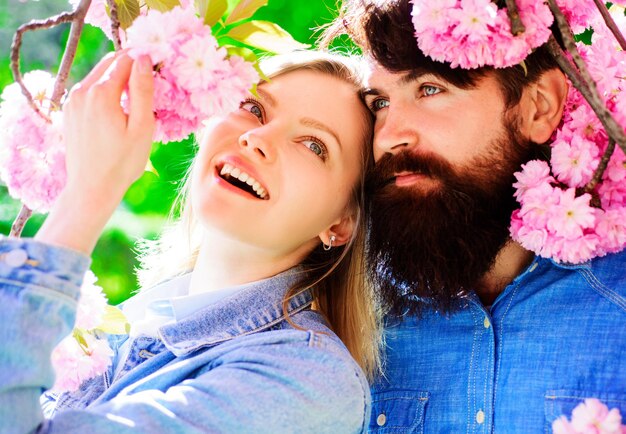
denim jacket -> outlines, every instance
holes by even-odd
[[[464,433],[529,434],[552,433],[552,421],[564,415],[571,419],[572,409],[586,398],[597,398],[609,407],[619,409],[626,422],[626,251],[578,265],[557,264],[548,259],[536,258],[525,271],[503,290],[488,310],[474,294],[462,299],[455,314],[446,316],[430,311],[421,318],[406,316],[401,320],[389,318],[385,333],[386,345],[385,376],[377,380],[372,393],[373,404],[370,428],[373,433]]]
[[[133,339],[127,356],[114,362],[107,373],[89,381],[79,391],[43,401],[50,418],[44,418],[39,395],[53,384],[53,373],[49,359],[52,349],[72,328],[81,281],[89,263],[88,258],[75,252],[27,240],[5,239],[0,240],[0,433],[162,433],[238,432],[253,433],[364,433],[369,414],[369,387],[363,373],[318,313],[310,310],[311,294],[303,293],[289,300],[290,319],[302,329],[293,328],[285,319],[281,304],[286,282],[267,279],[256,285],[252,285],[181,320],[161,327],[159,337],[139,336]],[[127,337],[120,336],[110,339],[115,351]]]

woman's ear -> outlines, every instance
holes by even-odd
[[[554,68],[543,73],[538,80],[527,88],[529,99],[526,110],[526,125],[528,137],[534,143],[542,144],[548,141],[560,123],[562,118],[564,107],[568,93],[568,84],[564,75],[560,69]]]
[[[342,217],[339,221],[335,223],[330,227],[318,235],[324,245],[334,247],[342,246],[350,241],[355,228],[355,218],[353,214]],[[331,237],[334,237],[332,243],[331,242]]]

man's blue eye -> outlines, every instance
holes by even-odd
[[[389,101],[385,99],[381,98],[377,98],[371,102],[371,110],[374,112],[378,111],[389,106]]]
[[[437,94],[441,92],[441,89],[435,86],[429,85],[424,85],[422,88],[422,90],[425,96],[431,96]]]

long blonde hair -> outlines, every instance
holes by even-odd
[[[305,258],[301,265],[305,272],[302,279],[288,290],[283,301],[283,308],[285,312],[289,299],[297,294],[310,289],[314,298],[314,307],[326,317],[332,329],[344,343],[353,357],[371,379],[379,367],[380,319],[372,287],[367,277],[364,255],[366,233],[364,181],[366,171],[372,163],[371,144],[373,122],[365,106],[363,106],[363,143],[361,155],[362,172],[352,191],[349,208],[354,210],[355,227],[350,241],[343,246],[325,252],[321,243]],[[140,266],[138,274],[141,285],[147,287],[178,275],[183,274],[194,268],[200,247],[201,234],[199,225],[194,217],[188,197],[190,184],[187,178],[170,216],[171,222],[157,240],[140,242]],[[344,56],[318,52],[304,51],[277,56],[264,60],[261,65],[263,72],[271,79],[290,72],[301,70],[313,71],[328,75],[353,85],[357,93],[360,86],[360,78],[355,60]]]

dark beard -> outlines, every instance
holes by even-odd
[[[425,309],[433,309],[445,314],[452,312],[461,296],[474,288],[494,263],[498,253],[509,239],[510,214],[518,206],[513,196],[514,172],[525,162],[537,157],[529,152],[533,147],[516,137],[514,127],[505,125],[507,138],[494,141],[487,154],[474,159],[466,166],[456,168],[437,155],[403,151],[397,154],[386,154],[378,162],[368,178],[367,187],[371,198],[368,258],[370,264],[376,264],[371,274],[384,306],[394,314],[411,313],[420,315]],[[397,187],[393,174],[403,171],[422,173],[437,181],[437,187],[427,191],[417,186]]]

